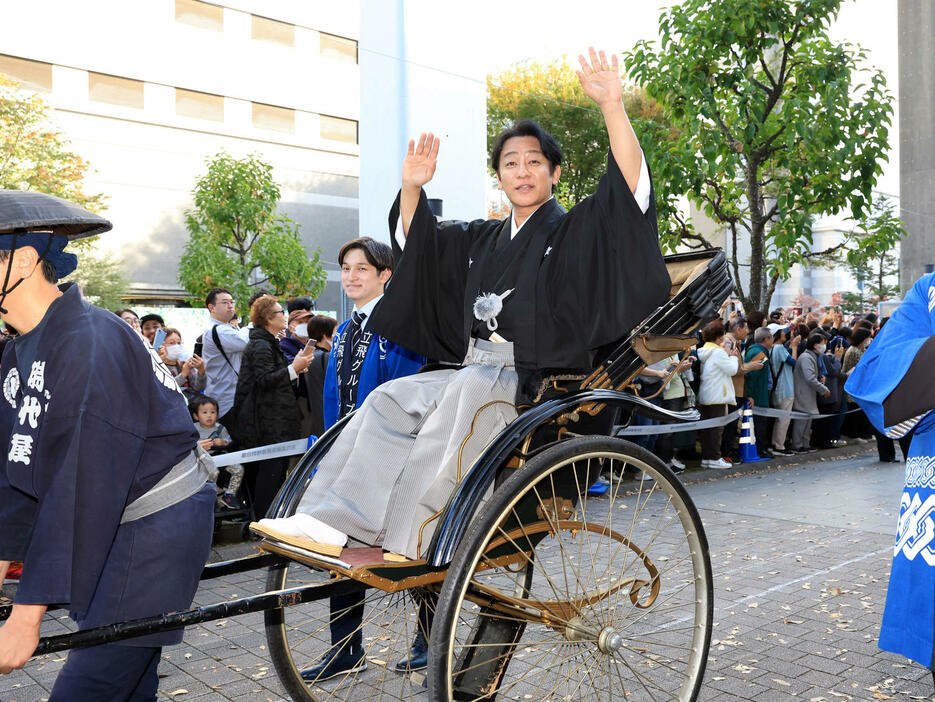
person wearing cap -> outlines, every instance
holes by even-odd
[[[165,321],[161,315],[153,313],[144,315],[140,320],[141,330],[142,335],[152,344],[154,340],[157,331],[161,329],[165,328]]]
[[[35,192],[0,191],[0,317],[21,332],[7,347],[0,366],[0,440],[6,460],[0,471],[0,581],[13,560],[25,562],[10,616],[0,627],[0,675],[24,666],[38,645],[41,620],[48,607],[64,607],[82,630],[189,608],[211,545],[215,496],[213,462],[201,451],[181,391],[150,345],[114,314],[88,304],[75,284],[56,285],[57,279],[75,270],[77,258],[63,250],[69,240],[109,231],[111,223],[61,199]],[[181,630],[70,651],[49,698],[57,702],[156,700],[161,646],[181,642]],[[87,358],[94,359],[96,374],[87,374]],[[99,383],[102,374],[114,382]]]

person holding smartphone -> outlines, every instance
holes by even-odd
[[[166,335],[162,345],[157,349],[157,353],[172,373],[176,381],[185,394],[189,401],[204,393],[206,382],[206,378],[204,374],[204,363],[201,357],[197,355],[189,355],[182,344],[182,339],[179,330],[174,328],[165,328]]]

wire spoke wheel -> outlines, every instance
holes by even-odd
[[[419,628],[426,629],[427,623],[418,623],[434,616],[437,594],[425,589],[416,588],[396,593],[388,593],[375,589],[359,590],[356,602],[353,594],[336,600],[333,614],[330,598],[269,611],[265,615],[266,632],[272,661],[279,677],[291,698],[297,702],[318,702],[326,700],[400,700],[425,699],[425,670],[398,673],[395,668],[398,662],[406,660]],[[316,679],[308,673],[327,654],[345,645],[359,634],[367,665],[364,670],[338,675],[326,680]],[[329,575],[295,563],[269,569],[267,586],[269,590],[289,588],[329,580]],[[332,637],[332,622],[343,616],[361,624],[343,627],[344,633]],[[362,619],[355,618],[355,610],[363,610]]]
[[[696,510],[678,479],[649,452],[620,438],[590,437],[567,440],[535,456],[500,486],[464,538],[451,565],[440,596],[429,662],[432,700],[675,700],[689,702],[698,696],[706,662],[713,614],[712,578],[706,539]],[[601,496],[589,496],[586,489],[603,473],[610,481],[610,489]]]

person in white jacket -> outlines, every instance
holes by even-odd
[[[705,343],[698,351],[698,356],[701,363],[701,378],[698,399],[699,410],[702,419],[707,419],[726,416],[728,409],[734,402],[734,391],[732,376],[736,373],[741,362],[739,346],[734,348],[729,354],[722,345],[725,334],[725,327],[719,319],[706,324],[702,332],[702,338]],[[730,468],[732,464],[720,457],[720,448],[723,426],[698,430],[702,451],[701,468],[724,469]]]

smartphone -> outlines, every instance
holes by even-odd
[[[194,355],[202,357],[203,353],[203,341],[196,341],[194,345]]]
[[[153,347],[156,351],[161,347],[167,335],[166,331],[164,329],[160,329],[156,331],[155,336],[153,342]]]

